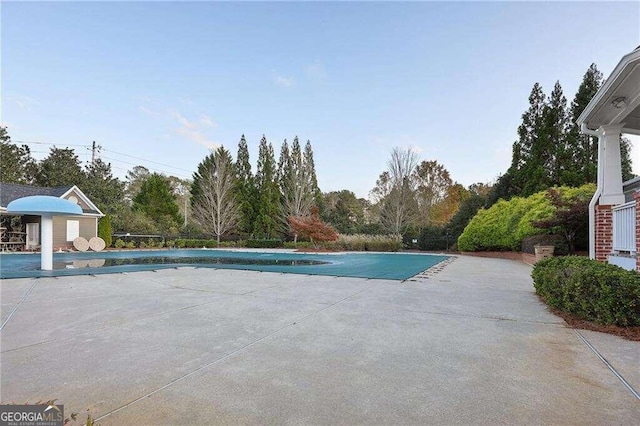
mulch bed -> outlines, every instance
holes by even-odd
[[[564,319],[571,328],[581,329],[595,331],[615,335],[631,341],[640,341],[640,326],[621,327],[614,325],[602,325],[589,321],[581,319],[572,314],[566,313],[557,309],[547,305],[548,309],[554,314]],[[544,302],[542,298],[539,299]]]

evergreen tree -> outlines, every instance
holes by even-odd
[[[523,122],[518,129],[519,139],[516,143],[519,148],[522,164],[515,173],[514,178],[515,184],[521,188],[520,193],[510,195],[522,195],[526,196],[547,188],[550,182],[548,167],[552,151],[549,146],[549,141],[543,132],[543,117],[545,109],[545,96],[539,83],[535,83],[529,98],[529,107],[522,117]]]
[[[288,144],[286,138],[281,147],[280,155],[277,168],[277,175],[276,177],[280,186],[283,195],[292,184],[292,180],[293,170],[291,162],[292,158],[290,153]]]
[[[110,163],[105,163],[100,159],[96,159],[93,163],[88,165],[86,169],[86,180],[82,190],[100,209],[104,213],[113,213],[121,207],[121,203],[124,195],[124,183],[118,179],[113,177]]]
[[[565,183],[578,186],[584,183],[596,182],[597,178],[597,166],[598,150],[596,137],[581,134],[579,126],[576,123],[578,118],[596,93],[602,84],[603,79],[602,74],[597,68],[595,64],[591,64],[584,76],[573,101],[570,108],[570,119],[571,125],[567,137],[567,146],[570,151],[574,153],[573,160],[575,167],[565,178]]]
[[[98,220],[98,236],[104,240],[106,247],[111,247],[112,243],[113,231],[111,221],[111,216],[108,214]]]
[[[310,140],[308,140],[305,146],[303,156],[303,164],[304,172],[308,177],[310,184],[313,197],[314,205],[319,206],[322,201],[322,194],[318,186],[314,159],[312,146]]]
[[[357,233],[365,224],[365,210],[367,207],[367,203],[365,199],[358,199],[356,195],[352,191],[346,190],[334,191],[323,194],[323,204],[326,208],[322,218],[337,229],[341,234],[350,234]]]
[[[622,177],[623,181],[630,180],[636,176],[632,173],[632,162],[630,154],[631,148],[631,144],[630,140],[624,137],[621,137],[620,145],[621,153],[621,165]]]
[[[156,223],[160,232],[171,233],[177,233],[178,223],[180,222],[179,209],[173,195],[168,181],[166,177],[158,173],[154,173],[144,180],[138,193],[133,199],[133,210],[142,212]]]
[[[257,165],[256,180],[256,186],[258,193],[258,203],[257,216],[254,225],[254,232],[258,237],[267,238],[271,238],[279,236],[281,227],[280,218],[280,214],[281,210],[279,186],[276,180],[276,167],[274,154],[272,145],[268,143],[266,138],[263,134],[260,144]]]
[[[36,185],[47,187],[55,187],[76,185],[83,191],[85,180],[85,175],[82,169],[80,161],[73,149],[65,148],[57,148],[53,146],[50,151],[49,156],[44,159],[39,163],[35,178]]]
[[[12,144],[6,127],[0,127],[0,182],[22,184],[28,184],[32,183],[37,166],[31,155],[28,145],[19,146]]]
[[[241,232],[249,233],[253,232],[257,211],[257,200],[258,196],[254,177],[252,173],[251,168],[247,143],[244,135],[241,136],[238,147],[238,152],[236,162],[236,176],[235,193],[236,199],[240,213],[239,224],[239,228]]]
[[[133,169],[128,171],[126,176],[125,193],[125,200],[131,203],[133,199],[139,192],[141,188],[142,184],[151,174],[151,173],[146,167],[142,166],[135,166]]]
[[[571,170],[573,165],[572,153],[567,145],[567,140],[566,136],[568,124],[567,111],[567,101],[563,94],[562,88],[558,80],[550,96],[548,104],[544,107],[542,135],[539,138],[544,141],[543,146],[549,153],[543,157],[547,162],[545,165],[551,186],[563,185],[562,177],[566,170]]]
[[[282,205],[284,220],[290,232],[294,237],[294,241],[297,241],[297,234],[291,226],[287,218],[291,216],[300,217],[309,215],[313,206],[318,205],[317,194],[319,192],[315,178],[315,172],[313,164],[313,155],[310,144],[308,143],[304,153],[301,152],[298,137],[295,136],[290,154],[286,142],[282,149],[281,158],[280,186],[282,194]]]

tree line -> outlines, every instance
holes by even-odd
[[[271,238],[296,240],[298,236],[288,217],[311,217],[312,208],[318,207],[318,217],[342,234],[403,234],[407,243],[417,239],[421,248],[444,248],[445,235],[453,242],[480,208],[488,208],[498,200],[530,195],[553,186],[578,186],[596,181],[597,141],[593,137],[581,135],[575,121],[602,84],[602,75],[593,63],[587,71],[573,100],[569,106],[558,81],[547,98],[539,82],[534,84],[518,132],[518,139],[512,144],[512,160],[509,169],[498,176],[495,184],[477,183],[466,188],[454,180],[447,169],[435,160],[420,160],[416,152],[410,149],[393,148],[385,170],[379,176],[367,199],[358,197],[348,189],[322,193],[318,187],[311,142],[301,145],[297,136],[290,144],[284,139],[277,162],[272,144],[263,136],[259,143],[255,173],[252,169],[246,137],[242,136],[238,144],[236,158],[224,147],[217,148],[201,161],[190,180],[152,172],[141,165],[127,171],[126,179],[122,181],[113,176],[110,164],[98,159],[83,167],[73,149],[52,147],[48,156],[39,162],[34,160],[28,146],[13,145],[5,128],[0,127],[0,181],[45,186],[78,185],[113,221],[114,231],[144,234],[181,234],[260,239]],[[624,137],[621,142],[623,178],[631,178],[629,143]]]
[[[233,233],[260,239],[289,238],[297,239],[297,234],[286,219],[291,216],[309,216],[313,207],[321,203],[321,194],[318,187],[312,146],[309,140],[302,149],[297,135],[290,146],[285,138],[281,148],[277,164],[272,144],[263,136],[259,144],[256,172],[252,172],[247,142],[243,134],[239,142],[235,163],[229,151],[222,146],[210,153],[199,165],[191,186],[191,203],[194,219],[206,234],[215,235],[219,241],[223,235]]]

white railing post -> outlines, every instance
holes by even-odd
[[[613,251],[635,253],[636,251],[636,210],[635,201],[630,202],[613,207]]]

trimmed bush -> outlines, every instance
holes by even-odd
[[[325,242],[322,246],[328,249],[343,251],[371,251],[394,252],[400,250],[402,247],[402,237],[399,235],[371,235],[357,234],[349,235],[339,234],[338,240],[331,242]]]
[[[555,209],[546,195],[546,191],[541,191],[527,198],[515,197],[508,201],[500,200],[488,209],[481,209],[468,224],[458,239],[458,247],[460,251],[517,251],[521,249],[522,241],[527,237],[547,233],[548,231],[537,229],[532,223],[553,217]],[[561,187],[557,188],[563,199],[570,200],[579,197],[590,197],[596,189],[592,183],[578,188]]]
[[[582,257],[569,256],[544,259],[536,264],[532,273],[536,293],[545,299],[547,304],[562,311],[575,315],[583,319],[606,325],[614,324],[620,326],[640,326],[640,275],[634,271],[628,271],[616,266],[602,263]]]
[[[111,221],[111,215],[106,215],[98,220],[98,237],[102,238],[105,242],[105,247],[111,247],[112,243],[112,235],[113,233]]]
[[[245,244],[247,248],[278,248],[283,247],[283,241],[279,239],[248,239]]]
[[[176,239],[174,243],[176,248],[216,248],[218,245],[216,240],[212,239]]]

